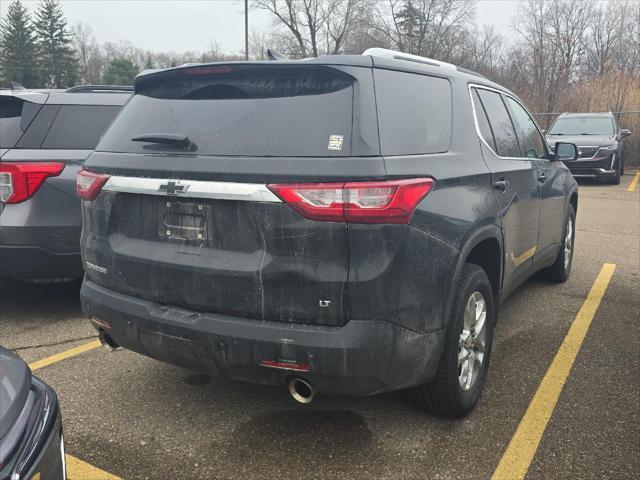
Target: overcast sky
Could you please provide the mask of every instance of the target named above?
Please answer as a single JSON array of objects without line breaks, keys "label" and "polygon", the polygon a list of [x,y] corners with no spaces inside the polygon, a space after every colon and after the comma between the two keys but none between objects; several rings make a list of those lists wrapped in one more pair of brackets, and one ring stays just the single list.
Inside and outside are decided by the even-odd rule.
[{"label": "overcast sky", "polygon": [[[82,21],[90,25],[98,42],[125,40],[140,48],[155,51],[202,51],[208,49],[211,39],[219,42],[224,52],[241,52],[244,48],[244,0],[198,0],[194,1],[152,0],[62,0],[62,5],[70,26]],[[512,36],[511,19],[517,10],[518,0],[479,0],[477,8],[477,23],[482,24],[494,24],[505,36]],[[262,29],[270,27],[270,17],[263,11],[250,11],[250,24]],[[0,13],[3,17],[10,0],[0,0]],[[24,5],[33,10],[37,4],[36,0],[23,0]]]}]

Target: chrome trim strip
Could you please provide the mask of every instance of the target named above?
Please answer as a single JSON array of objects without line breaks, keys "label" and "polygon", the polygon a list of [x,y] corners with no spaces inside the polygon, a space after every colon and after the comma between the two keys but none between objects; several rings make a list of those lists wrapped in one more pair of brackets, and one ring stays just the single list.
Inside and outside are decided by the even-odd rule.
[{"label": "chrome trim strip", "polygon": [[[545,137],[540,130],[535,120],[524,105],[514,96],[502,90],[476,83],[468,83],[468,88],[469,98],[472,107],[474,126],[475,124],[476,133],[480,140],[494,155],[500,159],[509,160],[526,160],[530,161],[535,159],[527,157],[505,157],[498,155],[483,137],[480,130],[477,119],[477,114],[473,100],[472,93],[472,88],[482,89],[494,92],[512,99],[522,107],[532,120],[538,132],[543,140],[543,145],[547,147],[547,155],[550,155],[550,150]],[[550,157],[545,159],[536,159],[539,160],[546,160],[550,161]],[[507,110],[510,117],[511,113]]]},{"label": "chrome trim strip", "polygon": [[597,172],[597,174],[587,174],[573,173],[571,174],[575,177],[588,178],[595,178],[601,175],[615,175],[616,171],[614,170],[608,170],[601,168],[594,168],[593,171]]},{"label": "chrome trim strip", "polygon": [[[226,200],[278,203],[282,203],[281,199],[268,189],[266,185],[258,184],[189,180],[115,176],[111,176],[105,184],[102,190],[109,191],[164,196],[175,198],[204,198]],[[159,188],[169,183],[171,182],[182,189],[174,193],[169,193]]]}]

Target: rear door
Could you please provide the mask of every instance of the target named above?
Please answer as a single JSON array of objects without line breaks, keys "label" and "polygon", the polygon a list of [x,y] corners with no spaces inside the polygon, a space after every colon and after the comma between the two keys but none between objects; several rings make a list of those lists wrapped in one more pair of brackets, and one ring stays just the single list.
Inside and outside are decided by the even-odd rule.
[{"label": "rear door", "polygon": [[356,67],[333,67],[276,62],[272,65],[221,65],[171,70],[138,79],[137,92],[87,162],[86,169],[111,175],[102,192],[93,202],[84,202],[83,254],[88,279],[108,288],[171,306],[265,320],[332,325],[346,323],[346,286],[348,271],[348,235],[346,223],[318,222],[305,219],[284,203],[266,185],[273,183],[309,183],[382,178],[385,174],[379,151],[371,69]]},{"label": "rear door", "polygon": [[483,142],[483,152],[485,160],[491,172],[495,195],[501,211],[505,251],[503,285],[505,297],[509,293],[528,277],[532,269],[532,259],[537,249],[540,202],[536,172],[530,160],[522,156],[513,124],[501,94],[497,91],[478,86],[471,91],[478,129]]}]

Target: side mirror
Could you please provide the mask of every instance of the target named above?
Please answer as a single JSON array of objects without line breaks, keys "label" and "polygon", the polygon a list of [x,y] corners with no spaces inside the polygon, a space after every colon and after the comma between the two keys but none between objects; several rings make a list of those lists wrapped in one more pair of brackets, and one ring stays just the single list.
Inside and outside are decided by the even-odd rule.
[{"label": "side mirror", "polygon": [[627,137],[631,135],[631,131],[628,129],[621,129],[619,134],[621,138],[622,137]]},{"label": "side mirror", "polygon": [[578,159],[578,148],[575,144],[571,143],[560,142],[556,142],[554,150],[554,159],[562,161],[570,161]]}]

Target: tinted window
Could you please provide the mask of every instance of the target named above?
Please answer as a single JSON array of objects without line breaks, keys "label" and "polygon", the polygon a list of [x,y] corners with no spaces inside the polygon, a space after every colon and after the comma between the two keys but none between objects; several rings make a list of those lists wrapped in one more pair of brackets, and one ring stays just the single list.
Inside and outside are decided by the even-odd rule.
[{"label": "tinted window", "polygon": [[116,106],[72,105],[62,105],[42,144],[41,148],[48,149],[94,149],[100,137],[122,107]]},{"label": "tinted window", "polygon": [[23,102],[17,99],[10,97],[0,97],[0,148],[9,148],[13,147],[21,135],[22,133],[20,126],[22,108]]},{"label": "tinted window", "polygon": [[500,95],[498,93],[482,89],[479,89],[478,93],[485,108],[495,139],[498,155],[505,157],[519,157],[521,156],[516,135],[509,115]]},{"label": "tinted window", "polygon": [[513,114],[514,123],[516,127],[521,150],[527,158],[544,158],[548,155],[545,147],[545,143],[535,124],[529,115],[518,102],[506,96],[506,100]]},{"label": "tinted window", "polygon": [[24,133],[14,148],[29,149],[39,149],[57,114],[60,108],[60,105],[43,105],[38,114]]},{"label": "tinted window", "polygon": [[494,137],[483,106],[478,96],[477,90],[474,88],[472,91],[472,98],[477,121],[480,132],[483,138],[492,149],[496,152],[496,147]]},{"label": "tinted window", "polygon": [[41,105],[25,101],[14,97],[4,96],[0,96],[0,148],[13,148],[40,109]]},{"label": "tinted window", "polygon": [[[239,156],[343,156],[351,154],[353,88],[353,77],[334,69],[273,66],[249,67],[223,66],[170,72],[154,81],[148,78],[124,109],[123,113],[105,135],[98,148],[102,151],[123,152],[165,152],[188,151],[206,155]],[[131,141],[135,136],[157,134],[186,136],[190,141],[188,148],[184,145],[144,141]]]},{"label": "tinted window", "polygon": [[381,150],[382,155],[398,155],[446,152],[450,147],[451,124],[451,88],[448,80],[423,75],[376,69],[374,73],[377,103]]},{"label": "tinted window", "polygon": [[603,135],[614,136],[614,127],[613,120],[609,117],[561,117],[554,123],[549,132],[552,135]]}]

